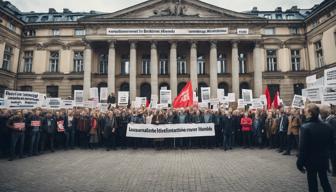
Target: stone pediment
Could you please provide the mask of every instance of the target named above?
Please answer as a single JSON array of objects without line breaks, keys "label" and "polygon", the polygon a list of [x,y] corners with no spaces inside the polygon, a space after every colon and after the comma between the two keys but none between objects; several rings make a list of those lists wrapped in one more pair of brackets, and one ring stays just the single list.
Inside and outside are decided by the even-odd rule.
[{"label": "stone pediment", "polygon": [[233,19],[260,19],[260,18],[247,14],[232,11],[209,4],[198,0],[150,0],[130,7],[113,13],[104,14],[88,17],[83,18],[82,21],[98,21],[115,20],[122,19],[120,20],[129,19],[166,19],[191,18],[208,18]]}]

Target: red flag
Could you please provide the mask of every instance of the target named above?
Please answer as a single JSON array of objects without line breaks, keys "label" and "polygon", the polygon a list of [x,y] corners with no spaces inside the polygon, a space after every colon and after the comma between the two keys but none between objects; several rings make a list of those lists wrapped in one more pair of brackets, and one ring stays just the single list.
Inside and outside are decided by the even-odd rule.
[{"label": "red flag", "polygon": [[267,85],[264,95],[265,94],[266,95],[267,103],[267,109],[270,109],[272,104],[270,93]]},{"label": "red flag", "polygon": [[280,108],[279,107],[279,101],[280,103],[279,98],[279,91],[277,91],[273,101],[273,107],[276,109]]},{"label": "red flag", "polygon": [[174,108],[178,108],[185,107],[193,106],[193,91],[191,82],[189,81],[179,94],[174,100],[173,105]]},{"label": "red flag", "polygon": [[146,108],[147,108],[150,106],[150,102],[147,98],[146,100]]}]

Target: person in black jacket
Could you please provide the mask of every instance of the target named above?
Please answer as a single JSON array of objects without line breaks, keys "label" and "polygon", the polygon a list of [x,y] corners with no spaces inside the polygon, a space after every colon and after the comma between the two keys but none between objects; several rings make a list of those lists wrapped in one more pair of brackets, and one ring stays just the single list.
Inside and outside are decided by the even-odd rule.
[{"label": "person in black jacket", "polygon": [[0,157],[6,157],[9,155],[10,141],[10,130],[7,126],[7,121],[9,120],[10,116],[10,111],[6,110],[1,110],[0,108]]},{"label": "person in black jacket", "polygon": [[283,108],[282,107],[280,111],[281,113],[279,120],[278,138],[279,142],[279,148],[278,152],[281,153],[286,149],[286,140],[287,136],[288,126],[289,120],[288,122],[288,117]]},{"label": "person in black jacket", "polygon": [[19,146],[19,154],[20,158],[23,158],[23,154],[25,135],[25,130],[26,128],[24,119],[22,114],[21,111],[17,111],[15,115],[9,118],[9,119],[7,122],[7,126],[11,131],[10,153],[10,156],[9,161],[10,161],[14,160],[15,156],[15,150],[18,144]]},{"label": "person in black jacket", "polygon": [[307,119],[306,123],[302,125],[300,136],[299,155],[297,161],[297,167],[303,174],[307,170],[307,175],[309,190],[311,192],[318,192],[317,175],[319,176],[322,187],[325,192],[331,192],[332,190],[328,180],[327,173],[329,169],[329,154],[331,150],[334,150],[333,136],[333,132],[330,126],[324,123],[319,120],[319,115],[320,111],[318,107],[314,104],[309,104],[305,110],[305,115]]},{"label": "person in black jacket", "polygon": [[44,152],[45,147],[47,144],[48,143],[50,147],[51,152],[54,152],[54,143],[56,131],[56,125],[57,127],[56,121],[51,112],[48,112],[42,122],[42,138],[41,147],[41,151]]},{"label": "person in black jacket", "polygon": [[225,151],[228,149],[232,149],[232,141],[231,143],[233,128],[233,120],[232,113],[228,111],[226,111],[226,115],[223,118],[222,128],[223,138],[223,147]]},{"label": "person in black jacket", "polygon": [[115,93],[111,93],[108,97],[107,103],[111,104],[115,104],[116,102],[116,98],[114,94]]}]

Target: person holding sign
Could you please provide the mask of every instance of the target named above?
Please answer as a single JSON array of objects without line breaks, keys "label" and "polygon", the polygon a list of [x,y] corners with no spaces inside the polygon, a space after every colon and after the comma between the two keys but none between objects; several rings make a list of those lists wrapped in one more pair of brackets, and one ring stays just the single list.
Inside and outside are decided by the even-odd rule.
[{"label": "person holding sign", "polygon": [[51,112],[47,112],[46,117],[43,119],[42,124],[42,138],[41,147],[41,151],[44,152],[45,147],[48,143],[49,144],[51,152],[54,152],[54,142],[56,130],[56,121]]},{"label": "person holding sign", "polygon": [[31,133],[30,137],[30,141],[29,156],[36,155],[40,154],[39,153],[39,146],[40,140],[41,126],[42,117],[40,115],[41,112],[38,109],[37,111],[36,109],[35,114],[32,115],[30,119],[30,133]]},{"label": "person holding sign", "polygon": [[23,116],[21,112],[17,110],[16,115],[15,115],[10,118],[7,123],[7,127],[9,127],[11,131],[11,135],[10,152],[10,156],[9,161],[10,161],[14,160],[15,156],[15,150],[19,141],[19,157],[22,158],[23,158],[24,141],[25,137],[25,124]]},{"label": "person holding sign", "polygon": [[108,152],[111,148],[115,150],[116,150],[116,140],[117,130],[116,132],[117,127],[117,123],[116,118],[113,111],[109,111],[107,117],[105,121],[104,134],[104,141],[106,141],[105,146],[106,144],[106,149]]}]

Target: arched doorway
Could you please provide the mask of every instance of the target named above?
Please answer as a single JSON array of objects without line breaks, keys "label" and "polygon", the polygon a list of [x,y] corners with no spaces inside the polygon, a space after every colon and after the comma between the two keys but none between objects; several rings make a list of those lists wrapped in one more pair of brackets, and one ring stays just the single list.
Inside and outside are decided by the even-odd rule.
[{"label": "arched doorway", "polygon": [[129,91],[129,83],[124,82],[124,83],[121,84],[119,90],[122,91]]},{"label": "arched doorway", "polygon": [[148,83],[142,83],[140,87],[140,97],[146,97],[148,101],[149,99],[150,101],[151,95],[151,85]]},{"label": "arched doorway", "polygon": [[245,82],[242,82],[240,85],[240,99],[242,96],[242,89],[250,89],[249,83]]},{"label": "arched doorway", "polygon": [[197,91],[198,101],[201,102],[202,101],[201,96],[201,88],[204,87],[208,87],[208,85],[204,82],[200,82],[199,84],[198,82],[198,87]]},{"label": "arched doorway", "polygon": [[186,84],[186,82],[181,82],[178,84],[177,91],[178,91],[177,94],[179,94],[185,86]]},{"label": "arched doorway", "polygon": [[224,89],[225,91],[225,95],[227,96],[229,92],[229,86],[226,82],[222,82],[218,84],[218,89]]},{"label": "arched doorway", "polygon": [[166,87],[168,91],[169,89],[170,91],[170,87],[168,83],[164,82],[160,84],[159,87],[159,91],[160,91],[162,87]]}]

